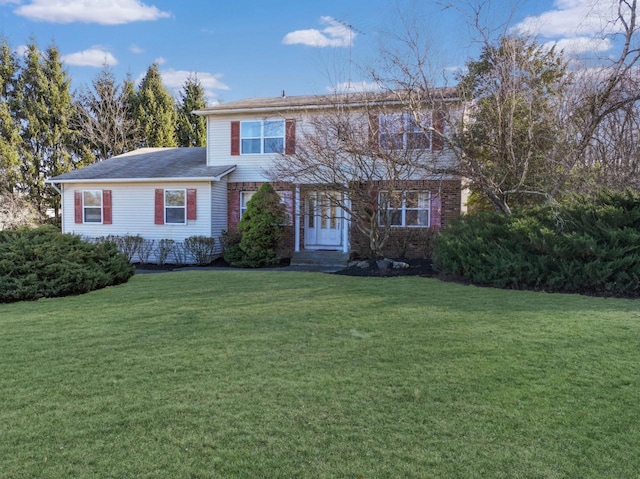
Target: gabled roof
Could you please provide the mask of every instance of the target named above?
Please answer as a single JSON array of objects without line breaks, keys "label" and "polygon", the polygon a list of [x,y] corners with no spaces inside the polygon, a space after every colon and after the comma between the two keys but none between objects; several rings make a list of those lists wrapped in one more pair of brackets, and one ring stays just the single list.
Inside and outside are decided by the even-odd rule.
[{"label": "gabled roof", "polygon": [[[221,104],[192,112],[202,116],[252,112],[301,111],[307,110],[328,109],[339,107],[349,107],[354,108],[375,105],[403,105],[403,98],[407,93],[403,91],[387,91],[379,92],[342,93],[319,95],[285,96],[262,98],[252,98]],[[454,101],[458,99],[456,88],[447,87],[445,88],[434,88],[428,92],[430,101]]]},{"label": "gabled roof", "polygon": [[192,148],[142,148],[51,178],[46,182],[53,183],[113,181],[118,182],[126,182],[139,181],[148,182],[162,179],[177,181],[199,180],[216,181],[235,170],[235,165],[212,166],[206,166],[206,147],[194,147]]}]

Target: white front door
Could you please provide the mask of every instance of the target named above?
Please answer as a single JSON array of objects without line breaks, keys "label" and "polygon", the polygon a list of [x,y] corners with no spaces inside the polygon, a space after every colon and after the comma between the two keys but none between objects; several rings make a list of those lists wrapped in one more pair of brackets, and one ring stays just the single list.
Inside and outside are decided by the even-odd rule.
[{"label": "white front door", "polygon": [[318,248],[327,247],[336,249],[342,245],[343,211],[338,205],[338,201],[340,193],[336,192],[329,193],[319,192],[310,192],[306,198],[305,225],[305,247]]}]

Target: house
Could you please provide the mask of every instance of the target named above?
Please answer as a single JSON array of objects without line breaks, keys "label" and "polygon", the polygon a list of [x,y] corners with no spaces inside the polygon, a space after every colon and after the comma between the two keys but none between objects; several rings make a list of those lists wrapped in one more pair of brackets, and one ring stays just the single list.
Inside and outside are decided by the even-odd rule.
[{"label": "house", "polygon": [[[218,237],[235,230],[251,196],[265,182],[269,181],[280,194],[290,219],[284,230],[282,252],[287,257],[305,250],[329,250],[365,254],[366,241],[353,223],[354,209],[340,207],[349,204],[348,194],[337,187],[332,193],[318,183],[303,183],[274,179],[269,173],[277,162],[297,154],[310,130],[311,119],[327,115],[337,108],[366,114],[370,119],[375,110],[374,124],[378,127],[372,148],[420,151],[448,159],[437,136],[417,129],[396,98],[378,95],[372,103],[369,94],[326,96],[317,95],[250,99],[210,107],[194,113],[207,118],[207,148],[143,148],[49,179],[49,183],[59,190],[62,197],[62,231],[89,237],[135,235],[154,240],[169,239],[180,241],[195,235]],[[461,213],[461,178],[444,175],[411,174],[402,179],[402,196],[393,201],[393,213],[378,221],[392,226],[388,254],[416,256],[424,255],[424,248],[411,242],[440,227]],[[447,94],[442,102],[447,108],[456,107],[455,95]],[[386,192],[386,179],[380,176],[376,191]],[[404,125],[402,130],[388,130],[388,126],[399,121]]]}]

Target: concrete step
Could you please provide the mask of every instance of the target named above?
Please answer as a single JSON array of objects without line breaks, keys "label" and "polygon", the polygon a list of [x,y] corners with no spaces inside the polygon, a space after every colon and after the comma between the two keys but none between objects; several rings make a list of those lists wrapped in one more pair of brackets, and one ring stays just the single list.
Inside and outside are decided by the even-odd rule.
[{"label": "concrete step", "polygon": [[336,268],[345,268],[348,262],[349,254],[338,251],[308,250],[305,250],[294,254],[291,260],[291,266],[318,266]]}]

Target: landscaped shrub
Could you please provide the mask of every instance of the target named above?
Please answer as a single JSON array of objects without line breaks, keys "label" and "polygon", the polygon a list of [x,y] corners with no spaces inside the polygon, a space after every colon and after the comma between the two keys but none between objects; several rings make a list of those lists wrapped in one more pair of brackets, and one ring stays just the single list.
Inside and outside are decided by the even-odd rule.
[{"label": "landscaped shrub", "polygon": [[0,302],[9,302],[78,294],[125,282],[134,274],[134,269],[129,263],[125,255],[119,252],[115,244],[109,241],[94,243],[83,241],[80,237],[68,234],[62,234],[53,226],[44,226],[36,229],[23,229],[12,231],[0,231]]},{"label": "landscaped shrub", "polygon": [[282,231],[282,226],[286,220],[286,213],[280,197],[269,183],[264,183],[247,204],[247,208],[238,224],[238,228],[242,236],[238,247],[229,247],[224,257],[227,262],[235,266],[252,267],[259,267],[276,264],[279,260],[276,250]]},{"label": "landscaped shrub", "polygon": [[170,255],[173,251],[175,247],[175,240],[169,239],[162,239],[158,241],[158,246],[156,250],[156,261],[158,265],[165,265]]},{"label": "landscaped shrub", "polygon": [[203,236],[192,236],[185,239],[184,244],[185,252],[192,257],[198,265],[205,265],[211,263],[216,257],[216,245],[215,238]]},{"label": "landscaped shrub", "polygon": [[115,243],[119,250],[127,257],[129,262],[131,262],[134,256],[138,254],[141,247],[145,247],[143,245],[145,241],[140,235],[128,235],[118,236],[114,235],[112,236],[108,236],[107,240]]},{"label": "landscaped shrub", "polygon": [[508,288],[522,288],[555,291],[632,296],[640,295],[640,195],[628,191],[624,193],[605,192],[591,198],[577,197],[559,206],[528,209],[509,216],[493,213],[470,214],[446,228],[436,240],[434,258],[436,266],[448,274],[479,284]]}]

